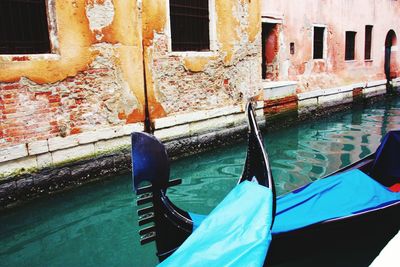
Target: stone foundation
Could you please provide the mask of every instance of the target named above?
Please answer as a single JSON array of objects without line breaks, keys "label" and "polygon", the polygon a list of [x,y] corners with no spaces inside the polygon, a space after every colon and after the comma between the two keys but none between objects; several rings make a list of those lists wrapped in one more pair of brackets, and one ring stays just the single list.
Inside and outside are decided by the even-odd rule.
[{"label": "stone foundation", "polygon": [[[130,171],[130,132],[135,131],[143,131],[142,123],[138,123],[92,131],[65,137],[56,137],[43,141],[37,141],[0,150],[0,169],[2,176],[0,183],[0,207],[10,206],[42,195],[63,190],[119,173],[126,173]],[[155,130],[154,135],[165,144],[171,158],[176,158],[205,151],[219,146],[231,144],[245,139],[247,127],[243,106],[229,106],[222,108],[204,111],[200,111],[161,118],[154,121]],[[277,87],[269,88],[269,99],[258,102],[256,111],[260,126],[267,124],[267,129],[283,127],[297,121],[324,115],[328,112],[339,110],[349,107],[354,103],[362,102],[386,94],[386,80],[355,84],[347,86],[297,94],[291,87],[282,88],[281,84]],[[399,81],[392,81],[393,88],[398,88]]]}]

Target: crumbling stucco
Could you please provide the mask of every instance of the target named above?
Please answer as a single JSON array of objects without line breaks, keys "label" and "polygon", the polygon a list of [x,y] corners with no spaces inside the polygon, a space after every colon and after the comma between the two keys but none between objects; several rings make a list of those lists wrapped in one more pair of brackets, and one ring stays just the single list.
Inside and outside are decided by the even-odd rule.
[{"label": "crumbling stucco", "polygon": [[143,2],[143,15],[147,20],[143,27],[146,53],[146,61],[151,67],[148,74],[147,84],[150,94],[150,98],[154,97],[160,103],[167,114],[171,114],[201,110],[242,103],[243,98],[261,94],[260,87],[260,65],[258,57],[260,53],[260,40],[258,35],[260,32],[259,17],[247,14],[252,10],[256,9],[260,1],[215,1],[217,45],[220,49],[211,51],[207,53],[170,53],[168,34],[166,30],[165,10],[149,10],[154,5],[165,7],[165,1],[161,0],[157,1]]},{"label": "crumbling stucco", "polygon": [[115,12],[114,13],[114,8],[113,4],[111,0],[89,0],[86,6],[86,15],[89,21],[89,26],[91,31],[96,33],[96,39],[101,40],[104,35],[101,32],[102,29],[110,25],[113,21]]}]

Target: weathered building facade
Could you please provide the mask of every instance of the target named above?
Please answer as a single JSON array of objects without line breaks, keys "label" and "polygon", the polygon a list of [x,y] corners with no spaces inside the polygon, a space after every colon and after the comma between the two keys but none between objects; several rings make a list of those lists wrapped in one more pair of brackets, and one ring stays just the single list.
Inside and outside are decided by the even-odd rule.
[{"label": "weathered building facade", "polygon": [[[222,1],[217,0],[199,1],[153,0],[139,1],[99,0],[36,0],[28,1],[6,0],[0,3],[0,47],[0,200],[3,206],[28,197],[33,197],[44,192],[57,190],[115,171],[126,168],[129,163],[130,132],[144,130],[145,122],[149,120],[156,136],[166,141],[184,138],[197,139],[200,134],[228,127],[244,126],[243,106],[244,100],[250,97],[263,98],[260,85],[261,17],[261,1]],[[94,162],[87,161],[88,158],[96,158]],[[70,162],[82,162],[74,166]]]},{"label": "weathered building facade", "polygon": [[228,0],[187,1],[167,0],[125,1],[121,0],[33,0],[27,1],[5,0],[0,3],[0,73],[0,175],[3,187],[12,189],[36,183],[33,178],[26,178],[26,182],[18,184],[12,176],[23,171],[32,171],[118,150],[129,145],[132,130],[143,131],[147,119],[156,136],[166,141],[188,138],[199,140],[201,135],[227,128],[244,128],[243,105],[249,97],[260,101],[259,114],[273,115],[287,111],[294,111],[301,114],[335,104],[350,102],[356,97],[386,93],[386,77],[396,86],[399,72],[396,34],[400,33],[400,2],[395,0],[310,1]]},{"label": "weathered building facade", "polygon": [[[386,93],[386,82],[391,81],[394,86],[398,86],[399,67],[399,55],[396,35],[400,30],[400,24],[398,20],[400,12],[400,2],[392,0],[370,0],[366,1],[358,0],[340,0],[310,1],[262,1],[262,78],[264,79],[265,97],[266,101],[276,98],[274,102],[282,101],[282,106],[297,109],[300,113],[348,102],[352,102],[354,97],[366,97]],[[273,110],[266,110],[273,113]]]}]

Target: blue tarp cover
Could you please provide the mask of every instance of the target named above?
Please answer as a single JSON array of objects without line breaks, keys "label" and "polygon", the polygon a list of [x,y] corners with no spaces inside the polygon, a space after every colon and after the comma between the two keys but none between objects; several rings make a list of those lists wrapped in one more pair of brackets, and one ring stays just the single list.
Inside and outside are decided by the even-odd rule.
[{"label": "blue tarp cover", "polygon": [[287,232],[330,219],[351,215],[355,213],[385,205],[400,200],[400,193],[394,193],[389,190],[364,173],[356,169],[350,171],[319,180],[277,199],[277,207],[275,221],[273,227],[273,233]]},{"label": "blue tarp cover", "polygon": [[271,234],[270,230],[272,218],[272,193],[270,189],[252,182],[245,181],[234,188],[225,198],[202,222],[199,226],[175,252],[158,266],[204,266],[208,267],[213,266],[262,266],[271,240]]}]

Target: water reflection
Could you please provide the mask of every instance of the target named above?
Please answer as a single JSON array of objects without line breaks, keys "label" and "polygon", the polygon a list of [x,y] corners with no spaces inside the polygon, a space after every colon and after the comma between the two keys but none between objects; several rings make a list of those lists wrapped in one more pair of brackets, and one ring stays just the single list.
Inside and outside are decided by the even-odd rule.
[{"label": "water reflection", "polygon": [[[40,199],[16,210],[0,215],[0,266],[155,266],[156,261],[154,243],[141,247],[138,240],[138,229],[130,176],[126,175],[112,180],[90,185],[58,195]],[[266,146],[270,157],[278,194],[282,194],[319,178],[367,155],[376,149],[382,136],[389,130],[400,128],[400,98],[383,103],[378,103],[363,110],[359,109],[334,115],[329,118],[301,124],[295,127],[264,133]],[[208,213],[234,186],[242,171],[247,146],[243,143],[238,145],[220,149],[172,162],[172,178],[183,178],[183,184],[168,190],[169,196],[181,207],[200,213]],[[355,264],[351,266],[363,266]]]},{"label": "water reflection", "polygon": [[[374,104],[365,109],[357,108],[347,112],[335,114],[329,118],[309,122],[287,129],[263,133],[265,144],[270,158],[278,194],[283,194],[344,167],[362,158],[375,151],[382,137],[387,131],[400,128],[400,104],[398,100]],[[170,195],[173,200],[177,202],[179,206],[201,213],[209,212],[235,184],[242,171],[245,155],[246,145],[243,143],[234,147],[227,148],[180,160],[174,163],[173,175],[177,177],[185,177],[184,184],[172,190]]]}]

